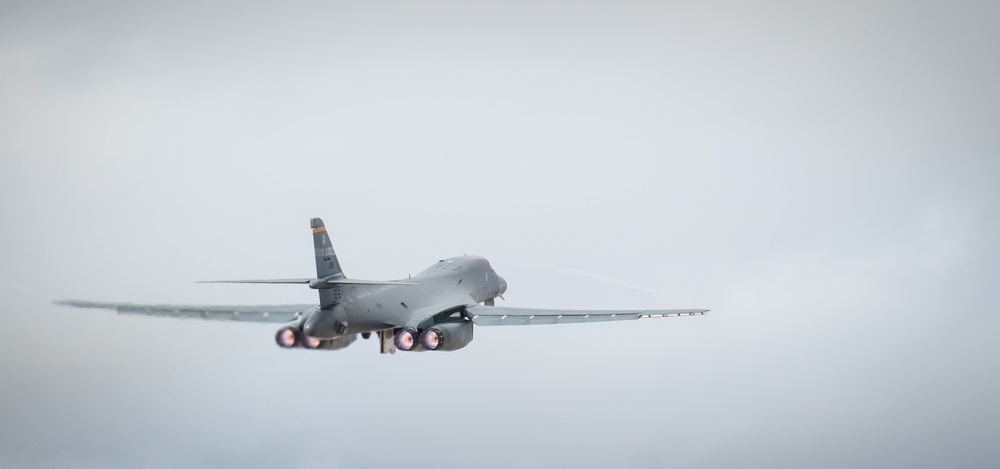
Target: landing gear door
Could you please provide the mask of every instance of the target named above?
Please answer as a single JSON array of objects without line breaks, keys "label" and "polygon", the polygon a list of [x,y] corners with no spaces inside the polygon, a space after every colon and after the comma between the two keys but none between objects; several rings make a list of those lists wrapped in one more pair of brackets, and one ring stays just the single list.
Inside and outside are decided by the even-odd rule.
[{"label": "landing gear door", "polygon": [[379,338],[380,346],[380,353],[385,354],[393,354],[397,351],[394,341],[394,329],[387,329],[385,330],[381,330],[377,332]]}]

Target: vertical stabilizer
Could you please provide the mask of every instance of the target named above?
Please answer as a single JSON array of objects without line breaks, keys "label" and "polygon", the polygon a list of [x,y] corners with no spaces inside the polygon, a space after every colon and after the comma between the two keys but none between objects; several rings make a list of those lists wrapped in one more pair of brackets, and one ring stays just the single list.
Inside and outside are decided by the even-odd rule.
[{"label": "vertical stabilizer", "polygon": [[[313,235],[317,274],[317,278],[322,279],[330,277],[337,278],[345,278],[342,269],[323,222],[320,218],[312,218],[311,225]],[[319,289],[320,305],[325,310],[333,308],[340,301],[340,286],[331,288]]]},{"label": "vertical stabilizer", "polygon": [[340,266],[338,259],[328,235],[323,221],[319,218],[314,218],[310,221],[313,234],[316,260],[317,278],[325,278],[329,276],[343,277],[343,272]]}]

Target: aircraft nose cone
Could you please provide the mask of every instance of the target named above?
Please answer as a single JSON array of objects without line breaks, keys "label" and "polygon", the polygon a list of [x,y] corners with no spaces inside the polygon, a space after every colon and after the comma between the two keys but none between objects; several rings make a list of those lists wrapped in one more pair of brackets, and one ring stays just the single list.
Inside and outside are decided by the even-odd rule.
[{"label": "aircraft nose cone", "polygon": [[501,276],[498,276],[499,280],[499,294],[501,295],[505,293],[507,289],[507,283],[505,279]]}]

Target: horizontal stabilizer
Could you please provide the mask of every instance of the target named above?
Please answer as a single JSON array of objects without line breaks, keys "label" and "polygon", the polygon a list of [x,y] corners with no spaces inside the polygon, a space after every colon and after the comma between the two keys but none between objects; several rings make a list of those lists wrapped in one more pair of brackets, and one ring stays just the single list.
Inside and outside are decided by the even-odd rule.
[{"label": "horizontal stabilizer", "polygon": [[385,281],[339,278],[326,278],[322,279],[310,278],[290,278],[288,279],[262,279],[240,280],[222,280],[200,281],[195,283],[219,283],[242,284],[308,284],[310,288],[319,289],[331,288],[341,285],[417,285],[417,282],[395,281]]},{"label": "horizontal stabilizer", "polygon": [[261,284],[306,284],[315,279],[307,278],[290,278],[288,279],[262,279],[240,280],[220,280],[198,281],[195,283],[238,283]]}]

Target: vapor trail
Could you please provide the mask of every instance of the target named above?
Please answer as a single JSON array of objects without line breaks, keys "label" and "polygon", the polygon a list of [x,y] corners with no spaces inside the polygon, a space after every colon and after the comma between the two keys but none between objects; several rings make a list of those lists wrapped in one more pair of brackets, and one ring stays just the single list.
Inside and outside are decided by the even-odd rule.
[{"label": "vapor trail", "polygon": [[619,286],[634,290],[659,296],[664,298],[671,299],[671,297],[655,289],[629,282],[606,274],[564,266],[548,262],[519,258],[508,258],[504,260],[514,264],[529,267],[539,268],[556,272],[569,274],[602,281]]},{"label": "vapor trail", "polygon": [[31,289],[20,284],[1,279],[0,280],[0,287],[7,288],[5,289],[13,290],[32,297],[36,299],[42,299],[44,296]]}]

